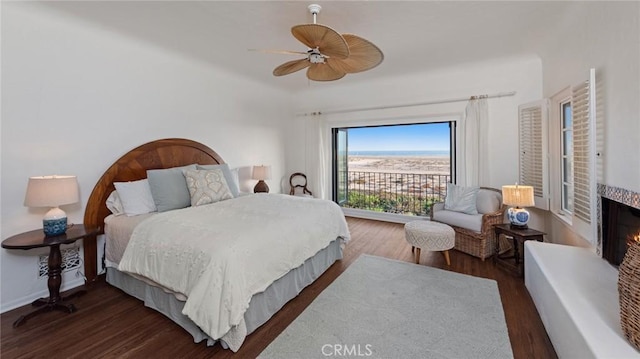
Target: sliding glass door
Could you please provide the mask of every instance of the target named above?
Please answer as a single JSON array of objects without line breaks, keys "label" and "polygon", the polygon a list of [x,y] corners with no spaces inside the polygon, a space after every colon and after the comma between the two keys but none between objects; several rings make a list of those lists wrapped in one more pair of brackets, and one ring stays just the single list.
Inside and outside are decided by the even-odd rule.
[{"label": "sliding glass door", "polygon": [[348,196],[348,130],[344,128],[335,128],[332,130],[333,134],[333,174],[333,199],[341,206],[347,202]]},{"label": "sliding glass door", "polygon": [[454,173],[455,121],[428,123],[356,127],[334,128],[332,132],[333,156],[333,200],[344,208],[410,215],[428,215],[433,202],[443,200],[446,190],[446,183],[451,182]]}]

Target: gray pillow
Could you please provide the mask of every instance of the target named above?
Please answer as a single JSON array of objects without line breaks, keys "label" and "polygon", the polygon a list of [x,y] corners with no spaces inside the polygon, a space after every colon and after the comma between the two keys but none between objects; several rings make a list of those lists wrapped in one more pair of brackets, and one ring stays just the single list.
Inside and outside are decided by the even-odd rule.
[{"label": "gray pillow", "polygon": [[239,189],[234,179],[228,164],[224,164],[214,165],[197,165],[197,169],[204,170],[221,169],[224,175],[225,179],[233,197],[235,198],[239,196]]},{"label": "gray pillow", "polygon": [[479,187],[462,187],[451,183],[447,183],[447,193],[445,199],[445,204],[444,206],[445,210],[460,212],[468,214],[478,214],[476,206],[476,200]]},{"label": "gray pillow", "polygon": [[195,170],[197,165],[193,164],[188,166],[169,168],[169,169],[147,170],[147,176],[152,196],[156,205],[158,212],[161,212],[188,207],[191,205],[191,198],[183,172],[187,170]]}]

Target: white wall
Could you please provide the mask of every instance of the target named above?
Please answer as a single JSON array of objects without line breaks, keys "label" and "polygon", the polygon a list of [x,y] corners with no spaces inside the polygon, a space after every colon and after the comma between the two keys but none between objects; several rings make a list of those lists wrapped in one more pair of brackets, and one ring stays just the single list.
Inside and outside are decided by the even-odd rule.
[{"label": "white wall", "polygon": [[[294,100],[297,113],[406,104],[468,97],[472,95],[491,94],[515,91],[516,96],[488,99],[490,136],[488,152],[489,158],[490,187],[500,188],[504,184],[516,183],[518,175],[518,105],[542,98],[542,72],[540,60],[536,56],[524,57],[503,59],[448,68],[401,77],[379,79],[365,82],[349,82],[349,74],[339,86],[328,87],[320,86],[296,94]],[[461,102],[369,111],[362,111],[324,116],[332,126],[354,126],[370,124],[395,123],[406,121],[419,122],[427,118],[443,116],[462,118],[467,102]],[[304,157],[306,117],[300,116],[293,120],[287,149],[287,168],[289,172],[307,170]],[[543,227],[543,217],[535,216],[531,225]]]},{"label": "white wall", "polygon": [[[541,53],[543,70],[544,96],[550,97],[567,86],[575,85],[588,79],[590,68],[595,68],[597,77],[602,81],[602,86],[597,90],[602,92],[604,100],[604,150],[602,154],[604,163],[602,183],[640,193],[640,2],[575,2],[562,23],[558,24],[557,36],[549,36],[544,43],[545,47]],[[554,240],[560,243],[576,245],[585,245],[585,241],[574,233],[573,230],[553,215],[549,215],[547,231]]]},{"label": "white wall", "polygon": [[[2,3],[2,17],[1,232],[2,239],[25,231],[39,228],[45,209],[30,209],[22,206],[28,177],[36,175],[71,174],[79,176],[81,203],[63,207],[71,222],[80,223],[83,218],[85,203],[98,178],[119,157],[134,147],[156,139],[172,137],[189,138],[203,143],[214,149],[233,167],[267,164],[273,165],[274,180],[269,182],[272,192],[280,192],[279,179],[285,175],[284,119],[290,118],[289,95],[243,78],[233,76],[212,66],[107,30],[73,17],[65,16],[36,3]],[[48,251],[12,251],[4,249],[0,251],[1,291],[0,304],[2,312],[24,304],[40,296],[47,296],[46,279],[37,279],[37,254]],[[62,289],[82,284],[82,279],[65,272]],[[244,190],[250,190],[255,181],[244,181]]]}]

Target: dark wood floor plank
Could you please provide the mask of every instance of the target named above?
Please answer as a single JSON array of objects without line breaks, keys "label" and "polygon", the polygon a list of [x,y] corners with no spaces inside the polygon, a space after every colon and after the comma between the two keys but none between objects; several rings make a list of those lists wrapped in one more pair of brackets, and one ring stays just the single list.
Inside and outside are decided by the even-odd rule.
[{"label": "dark wood floor plank", "polygon": [[[181,357],[198,358],[254,358],[289,325],[309,304],[359,256],[365,253],[413,263],[411,247],[404,239],[404,225],[353,218],[348,218],[352,240],[345,248],[344,259],[334,264],[317,280],[281,309],[271,320],[251,334],[237,353],[222,349],[219,345],[208,347],[203,343],[194,343],[192,337],[164,316],[144,306],[142,302],[103,282],[96,283],[87,294],[74,300],[78,311],[70,315],[59,312],[48,313],[32,318],[19,328],[12,328],[13,321],[32,310],[29,305],[0,315],[0,329],[1,333],[0,356],[6,358],[173,358]],[[484,261],[457,251],[450,251],[451,266],[447,266],[443,254],[436,252],[422,251],[420,264],[490,279],[497,280],[515,358],[553,358],[557,357],[522,279],[496,268],[490,259]]]}]

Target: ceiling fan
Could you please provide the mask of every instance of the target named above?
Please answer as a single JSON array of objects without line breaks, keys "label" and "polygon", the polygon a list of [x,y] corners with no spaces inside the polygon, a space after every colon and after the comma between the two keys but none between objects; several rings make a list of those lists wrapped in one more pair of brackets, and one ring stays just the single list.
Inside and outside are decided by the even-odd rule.
[{"label": "ceiling fan", "polygon": [[308,47],[308,51],[304,52],[288,51],[275,51],[280,53],[295,54],[304,54],[305,58],[286,62],[274,69],[273,74],[277,76],[283,76],[307,68],[307,76],[310,80],[319,81],[331,81],[341,79],[348,73],[355,73],[364,71],[374,68],[382,62],[384,55],[378,47],[369,41],[358,36],[350,34],[340,34],[326,25],[316,24],[316,17],[321,9],[321,5],[313,4],[307,7],[313,16],[313,24],[305,24],[293,26],[291,30],[294,37]]}]

